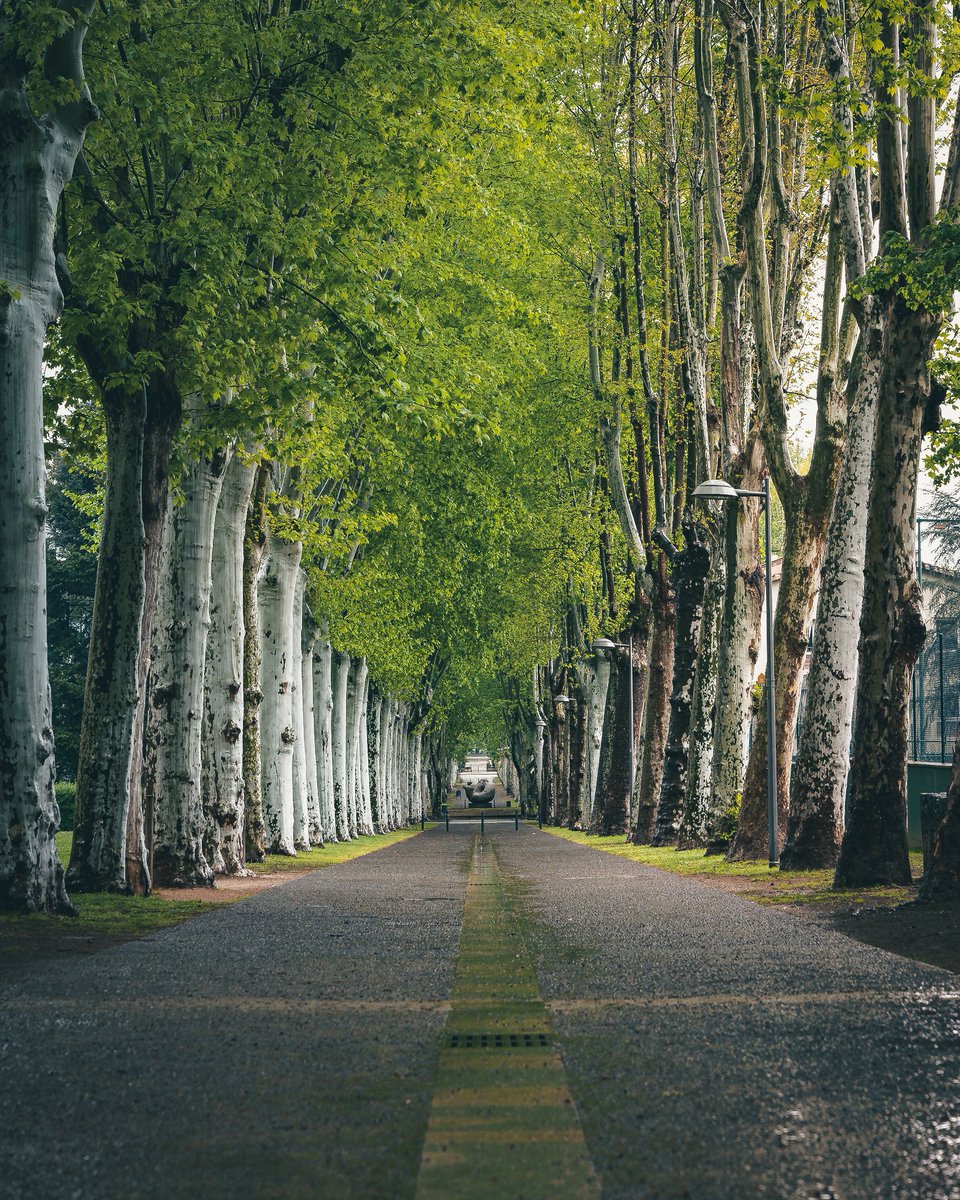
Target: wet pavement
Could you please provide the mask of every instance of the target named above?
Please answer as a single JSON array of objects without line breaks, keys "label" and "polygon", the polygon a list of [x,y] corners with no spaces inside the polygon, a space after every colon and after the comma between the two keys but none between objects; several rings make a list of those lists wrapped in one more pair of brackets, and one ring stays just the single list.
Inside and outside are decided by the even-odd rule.
[{"label": "wet pavement", "polygon": [[[470,1097],[450,1084],[451,1004],[468,958],[473,982],[495,1009],[469,1018],[509,1033],[508,1014],[476,973],[489,957],[476,938],[491,937],[488,897],[485,924],[468,921],[458,967],[458,948],[478,821],[431,832],[89,958],[53,962],[19,979],[0,978],[0,1198],[14,1200],[212,1197],[414,1197],[430,1123],[430,1156],[442,1151],[447,1194],[457,1196],[455,1158],[441,1136],[471,1124]],[[537,1030],[548,1040],[552,1095],[572,1104],[603,1197],[790,1200],[960,1200],[960,979],[695,883],[506,822],[486,825],[485,848],[495,863],[505,921],[514,932],[525,1003],[537,1005]],[[536,1171],[510,1182],[506,1139],[487,1191],[472,1150],[469,1195],[538,1197]],[[457,1102],[439,1113],[440,1093]]]}]

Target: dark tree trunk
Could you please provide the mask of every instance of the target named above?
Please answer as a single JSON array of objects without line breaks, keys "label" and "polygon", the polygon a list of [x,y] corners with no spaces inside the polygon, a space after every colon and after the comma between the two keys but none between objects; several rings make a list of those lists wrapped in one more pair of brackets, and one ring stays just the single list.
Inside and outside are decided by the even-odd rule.
[{"label": "dark tree trunk", "polygon": [[670,717],[653,842],[657,846],[675,845],[677,841],[684,808],[697,651],[702,620],[706,580],[710,565],[710,552],[702,525],[689,521],[684,525],[685,547],[675,561],[676,620],[674,666],[670,707]]},{"label": "dark tree trunk", "polygon": [[[182,418],[178,393],[168,380],[155,380],[146,389],[103,394],[107,431],[107,487],[78,766],[76,826],[68,880],[78,891],[121,890],[148,893],[151,875],[148,843],[152,841],[152,814],[142,811],[143,739],[147,681],[173,440]],[[83,355],[89,362],[94,351],[87,347]]]},{"label": "dark tree trunk", "polygon": [[640,759],[636,802],[637,814],[632,836],[634,844],[648,844],[652,839],[663,771],[670,712],[669,700],[674,667],[675,599],[666,574],[666,564],[662,562],[658,574],[657,594],[654,601],[646,697],[643,724],[642,754]]},{"label": "dark tree trunk", "polygon": [[585,704],[578,688],[571,688],[571,701],[567,708],[567,720],[569,728],[569,759],[567,773],[568,784],[567,791],[568,802],[566,817],[566,824],[571,830],[580,827],[582,815],[580,801],[581,784],[584,767],[584,754]]},{"label": "dark tree trunk", "polygon": [[597,793],[591,820],[591,832],[603,835],[623,833],[626,829],[627,803],[629,788],[629,706],[627,690],[632,669],[625,656],[618,652],[613,662],[606,696]]}]

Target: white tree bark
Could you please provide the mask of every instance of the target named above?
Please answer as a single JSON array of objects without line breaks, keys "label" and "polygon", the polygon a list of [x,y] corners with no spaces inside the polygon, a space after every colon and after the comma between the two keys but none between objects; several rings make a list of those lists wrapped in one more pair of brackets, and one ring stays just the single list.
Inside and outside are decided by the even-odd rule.
[{"label": "white tree bark", "polygon": [[356,770],[358,805],[358,829],[361,834],[369,836],[374,832],[372,812],[368,735],[369,677],[367,659],[361,659],[357,674],[358,702],[357,709]]},{"label": "white tree bark", "polygon": [[305,717],[303,705],[303,622],[306,575],[299,569],[295,586],[292,628],[291,698],[294,736],[292,774],[293,798],[293,829],[294,845],[297,850],[308,850],[310,846],[309,815],[310,801],[307,779],[307,769],[305,743]]},{"label": "white tree bark", "polygon": [[318,795],[324,840],[334,842],[338,841],[334,797],[334,775],[332,741],[333,690],[332,648],[322,627],[314,649],[314,721],[317,761]]},{"label": "white tree bark", "polygon": [[594,665],[577,664],[577,674],[586,699],[586,717],[584,765],[581,781],[581,824],[584,829],[589,829],[592,817],[598,782],[607,692],[609,685],[611,662],[607,656],[598,656]]},{"label": "white tree bark", "polygon": [[359,662],[355,660],[350,660],[350,668],[347,680],[346,707],[346,799],[347,817],[350,837],[355,839],[358,835],[357,808],[357,712],[359,705],[359,699],[357,682]]},{"label": "white tree bark", "polygon": [[301,676],[304,734],[304,750],[306,777],[309,840],[311,844],[322,846],[324,839],[319,790],[314,685],[314,651],[317,633],[316,626],[310,614],[305,612],[303,621],[302,666]]},{"label": "white tree bark", "polygon": [[748,500],[728,507],[726,539],[729,566],[718,659],[718,687],[714,737],[709,825],[713,823],[727,810],[739,806],[743,786],[751,705],[751,692],[759,646],[759,632],[763,584],[758,564],[758,507],[756,501]]},{"label": "white tree bark", "polygon": [[382,802],[382,820],[385,830],[390,831],[396,828],[394,773],[396,702],[388,697],[384,703],[381,724],[381,743],[380,762]]},{"label": "white tree bark", "polygon": [[412,738],[412,752],[410,758],[411,806],[411,821],[418,822],[422,819],[423,811],[423,796],[424,792],[423,779],[423,733],[418,731]]},{"label": "white tree bark", "polygon": [[[19,23],[30,16],[30,6],[5,6],[0,44],[0,426],[0,907],[50,913],[72,913],[55,844],[59,813],[54,791],[54,748],[47,659],[45,533],[46,515],[42,384],[46,329],[58,318],[63,300],[55,269],[54,238],[59,197],[71,177],[87,124],[97,116],[81,71],[83,37],[92,4],[62,4],[75,17],[75,26],[54,39],[45,56],[46,75],[74,97],[38,118],[29,106],[31,64],[13,46]],[[113,871],[121,887],[124,879],[122,843]]]},{"label": "white tree bark", "polygon": [[287,542],[270,532],[259,589],[263,642],[261,731],[263,815],[267,852],[294,855],[293,749],[295,740],[294,709],[295,664],[299,653],[300,631],[294,629],[294,613],[298,575],[302,548],[301,543]]},{"label": "white tree bark", "polygon": [[210,618],[214,525],[229,451],[222,451],[191,466],[182,481],[185,501],[169,511],[163,537],[156,623],[154,628],[149,710],[147,714],[145,776],[146,811],[154,813],[153,875],[157,883],[178,886],[200,886],[213,884],[213,871],[204,854],[206,827],[201,778],[202,719],[204,708],[204,673]]},{"label": "white tree bark", "polygon": [[334,800],[337,838],[345,842],[352,839],[349,814],[348,707],[348,692],[351,661],[349,654],[333,652],[333,693],[332,738]]},{"label": "white tree bark", "polygon": [[243,611],[243,547],[247,513],[257,465],[244,462],[235,454],[226,468],[215,524],[212,563],[212,588],[204,688],[205,704],[202,755],[202,778],[203,800],[208,822],[208,858],[216,874],[241,874],[245,873],[244,822],[243,731],[244,706],[243,661],[245,631]]}]

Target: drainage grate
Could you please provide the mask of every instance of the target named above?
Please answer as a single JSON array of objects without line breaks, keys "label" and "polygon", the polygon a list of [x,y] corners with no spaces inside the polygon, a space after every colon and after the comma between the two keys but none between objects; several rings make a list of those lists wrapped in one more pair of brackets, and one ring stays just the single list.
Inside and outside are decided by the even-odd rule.
[{"label": "drainage grate", "polygon": [[459,1049],[496,1048],[507,1049],[546,1048],[551,1045],[550,1034],[523,1032],[516,1033],[500,1032],[490,1032],[488,1033],[453,1033],[447,1036],[448,1048]]}]

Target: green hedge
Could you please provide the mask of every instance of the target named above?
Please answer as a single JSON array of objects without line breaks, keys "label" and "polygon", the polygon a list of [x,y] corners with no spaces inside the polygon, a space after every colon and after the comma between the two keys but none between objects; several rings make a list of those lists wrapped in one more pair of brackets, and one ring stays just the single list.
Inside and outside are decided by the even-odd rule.
[{"label": "green hedge", "polygon": [[76,784],[71,782],[59,782],[55,784],[56,797],[60,810],[60,831],[74,831]]}]

